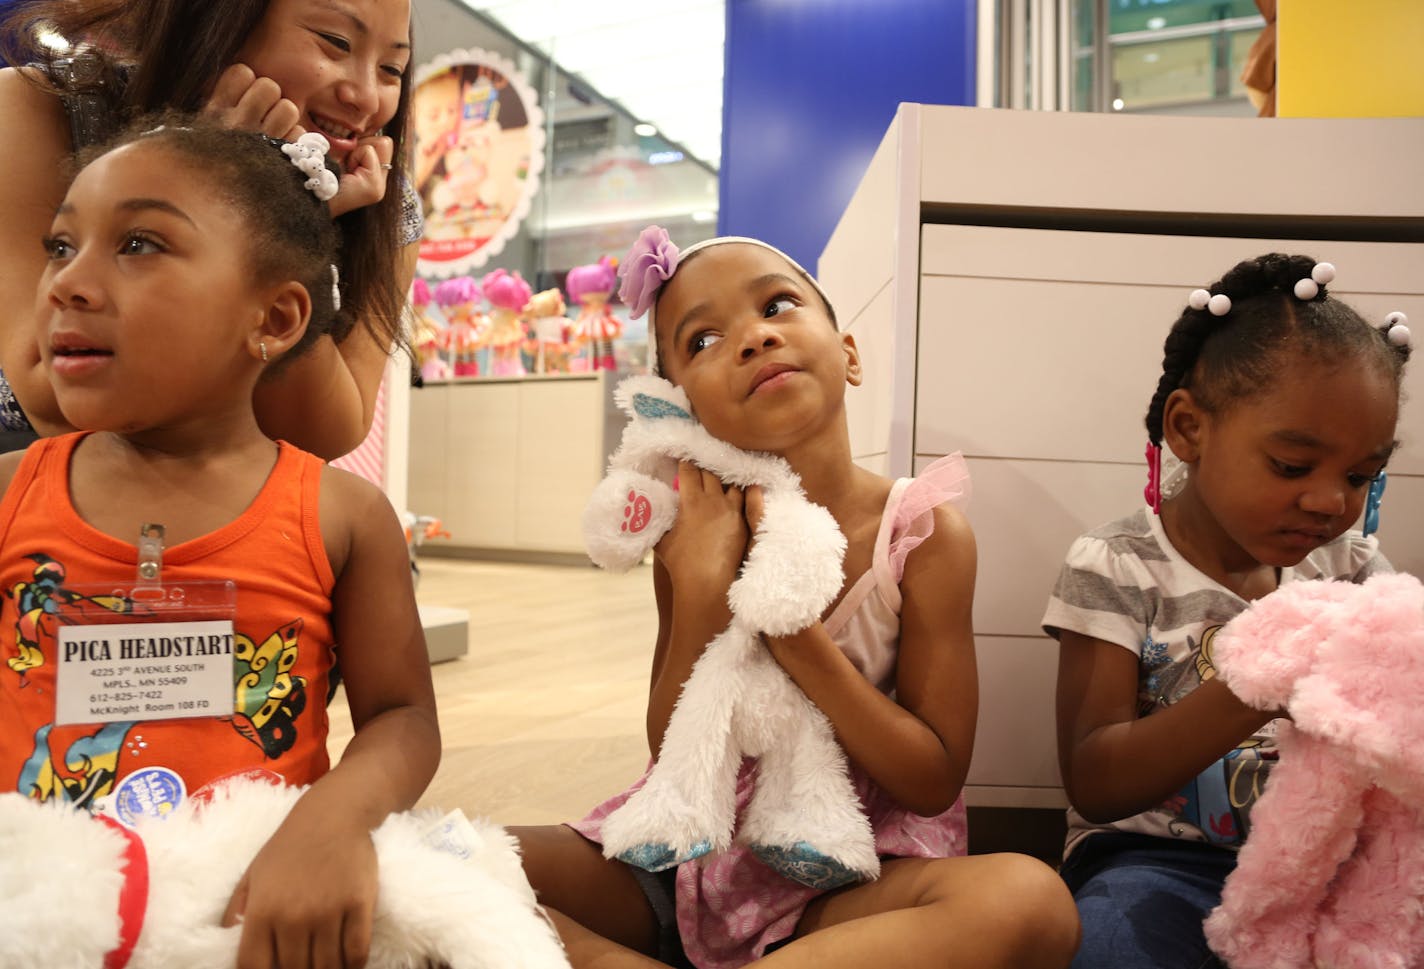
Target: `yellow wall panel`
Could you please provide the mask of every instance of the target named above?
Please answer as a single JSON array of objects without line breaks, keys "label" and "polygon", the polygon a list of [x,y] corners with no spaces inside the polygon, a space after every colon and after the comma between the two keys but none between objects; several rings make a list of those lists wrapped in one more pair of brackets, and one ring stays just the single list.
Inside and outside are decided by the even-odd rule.
[{"label": "yellow wall panel", "polygon": [[1383,117],[1424,116],[1424,71],[1420,60],[1424,45],[1424,0],[1278,0],[1277,111],[1279,117]]}]

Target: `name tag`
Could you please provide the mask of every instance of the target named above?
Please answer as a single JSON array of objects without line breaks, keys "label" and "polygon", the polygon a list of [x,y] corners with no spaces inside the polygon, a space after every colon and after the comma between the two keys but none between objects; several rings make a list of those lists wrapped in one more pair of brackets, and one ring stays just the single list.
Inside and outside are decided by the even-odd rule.
[{"label": "name tag", "polygon": [[56,724],[81,724],[223,716],[235,713],[233,650],[233,625],[230,619],[180,622],[59,626],[57,642]]}]

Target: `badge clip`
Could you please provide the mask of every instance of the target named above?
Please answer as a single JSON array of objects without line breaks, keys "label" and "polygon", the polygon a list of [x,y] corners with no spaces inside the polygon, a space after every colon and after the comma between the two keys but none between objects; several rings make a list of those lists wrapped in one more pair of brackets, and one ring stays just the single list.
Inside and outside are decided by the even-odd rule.
[{"label": "badge clip", "polygon": [[162,559],[164,547],[165,528],[162,524],[146,523],[141,526],[137,547],[138,553],[137,574],[135,588],[152,589],[161,589]]}]

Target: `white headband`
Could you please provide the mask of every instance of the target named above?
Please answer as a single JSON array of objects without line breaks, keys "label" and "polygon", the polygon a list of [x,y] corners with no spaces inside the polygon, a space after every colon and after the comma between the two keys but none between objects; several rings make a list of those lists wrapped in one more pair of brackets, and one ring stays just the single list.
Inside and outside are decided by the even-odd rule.
[{"label": "white headband", "polygon": [[[670,280],[682,263],[695,253],[718,245],[738,243],[758,246],[781,257],[810,283],[828,308],[831,304],[829,297],[816,279],[795,260],[782,250],[759,239],[737,236],[723,236],[701,241],[680,252],[667,279]],[[660,375],[656,339],[656,296],[647,308],[648,320],[648,364],[651,374]]]}]

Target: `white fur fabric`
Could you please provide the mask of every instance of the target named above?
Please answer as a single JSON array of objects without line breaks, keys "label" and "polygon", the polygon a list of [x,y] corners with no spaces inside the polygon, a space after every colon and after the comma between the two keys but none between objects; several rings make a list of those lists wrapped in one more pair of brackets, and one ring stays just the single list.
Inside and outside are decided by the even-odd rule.
[{"label": "white fur fabric", "polygon": [[[761,486],[765,501],[753,548],[728,594],[733,621],[702,653],[684,687],[665,733],[661,754],[641,790],[607,818],[602,829],[605,854],[657,870],[730,845],[734,836],[764,856],[802,847],[863,879],[876,876],[879,869],[872,832],[849,779],[845,756],[823,714],[801,692],[766,650],[762,635],[788,636],[816,622],[842,587],[845,540],[831,514],[807,499],[792,468],[778,456],[742,451],[710,435],[693,417],[685,392],[659,377],[637,376],[624,380],[614,398],[630,419],[606,477],[589,502],[584,515],[585,539],[591,558],[602,567],[623,570],[641,560],[676,520],[677,494],[670,488],[679,461],[688,460],[736,487]],[[736,777],[744,755],[759,758],[756,792],[735,832]],[[665,858],[643,865],[649,845],[667,847]],[[773,865],[790,877],[816,884],[789,870]]]},{"label": "white fur fabric", "polygon": [[[439,816],[409,813],[390,816],[372,835],[381,870],[368,967],[392,969],[442,964],[455,969],[568,969],[558,938],[538,909],[519,862],[516,842],[499,827],[472,821],[467,858],[433,846],[423,836]],[[119,939],[118,900],[122,882],[123,835],[80,811],[10,793],[0,796],[0,966],[98,967]],[[209,805],[185,801],[170,817],[143,821],[136,827],[148,856],[150,890],[142,929],[128,969],[218,969],[235,964],[240,927],[222,928],[219,923],[232,893],[250,861],[282,821],[303,790],[254,781],[235,781],[217,789]]]}]

